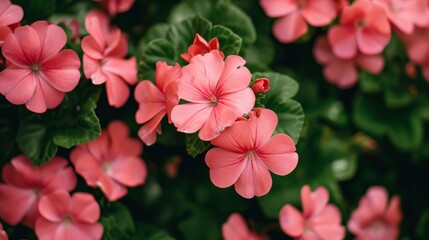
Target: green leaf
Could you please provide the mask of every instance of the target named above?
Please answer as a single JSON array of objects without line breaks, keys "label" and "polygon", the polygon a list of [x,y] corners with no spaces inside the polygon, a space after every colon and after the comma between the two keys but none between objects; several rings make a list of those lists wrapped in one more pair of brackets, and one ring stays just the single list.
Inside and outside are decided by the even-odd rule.
[{"label": "green leaf", "polygon": [[139,76],[140,79],[155,79],[156,62],[160,61],[164,61],[171,65],[175,64],[177,61],[176,54],[177,54],[176,50],[168,40],[162,39],[155,39],[147,44],[142,50],[141,57],[138,64]]},{"label": "green leaf", "polygon": [[356,171],[357,167],[357,154],[353,152],[350,148],[345,142],[335,138],[328,141],[322,142],[321,147],[320,157],[329,169],[327,173],[338,181],[342,181],[347,180],[353,177]]},{"label": "green leaf", "polygon": [[141,50],[144,49],[147,44],[152,41],[159,38],[165,38],[167,32],[170,27],[170,25],[166,23],[156,23],[149,28],[144,36],[140,41],[137,48],[141,54]]},{"label": "green leaf", "polygon": [[133,220],[131,215],[128,209],[124,205],[119,202],[110,203],[108,208],[103,209],[103,215],[100,221],[102,223],[104,231],[103,239],[107,240],[126,239],[134,239],[135,235],[135,228]]},{"label": "green leaf", "polygon": [[274,107],[279,104],[285,103],[289,99],[295,96],[298,91],[299,87],[298,83],[295,80],[288,76],[283,74],[272,72],[258,72],[253,74],[253,79],[262,78],[268,78],[270,82],[270,90],[266,94],[265,100],[264,104],[272,109]]},{"label": "green leaf", "polygon": [[206,17],[207,16],[208,16],[212,8],[212,2],[208,0],[200,0],[196,1],[190,0],[185,0],[176,5],[172,10],[168,18],[168,22],[173,23],[177,23],[185,20],[189,18],[194,17],[198,15]]},{"label": "green leaf", "polygon": [[210,30],[208,40],[210,40],[215,37],[217,37],[219,41],[221,50],[225,55],[225,56],[232,55],[237,55],[239,52],[241,48],[242,43],[242,39],[237,35],[227,28],[219,25],[214,25]]},{"label": "green leaf", "polygon": [[221,227],[215,220],[212,212],[207,209],[203,209],[195,208],[192,212],[189,218],[179,223],[179,228],[185,237],[185,239],[189,239],[193,240],[194,239],[216,240],[221,239],[220,231]]},{"label": "green leaf", "polygon": [[189,155],[190,155],[195,158],[198,155],[209,149],[211,145],[210,142],[206,142],[201,140],[198,136],[198,133],[193,133],[195,134],[190,134],[186,135],[186,149]]},{"label": "green leaf", "polygon": [[[301,104],[291,99],[290,99],[285,102],[277,105],[275,109],[273,109],[276,113],[278,117],[278,124],[275,130],[275,133],[283,133],[288,135],[294,140],[295,144],[297,144],[301,133],[304,122],[304,112],[302,108]],[[265,107],[270,108],[269,105]]]},{"label": "green leaf", "polygon": [[137,226],[136,239],[156,240],[174,240],[174,238],[164,231],[158,228],[157,227],[142,223],[136,223]]},{"label": "green leaf", "polygon": [[375,75],[367,72],[361,72],[359,76],[359,84],[361,88],[364,92],[371,93],[379,92],[382,88],[383,84],[383,81],[379,75]]}]

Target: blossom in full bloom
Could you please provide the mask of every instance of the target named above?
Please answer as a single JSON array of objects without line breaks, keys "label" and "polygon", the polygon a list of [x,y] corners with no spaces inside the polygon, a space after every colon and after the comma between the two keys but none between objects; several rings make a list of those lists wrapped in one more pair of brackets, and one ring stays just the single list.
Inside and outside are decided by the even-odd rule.
[{"label": "blossom in full bloom", "polygon": [[227,222],[225,222],[222,226],[222,235],[224,240],[262,240],[266,239],[264,236],[258,235],[250,231],[244,219],[241,215],[237,213],[232,213],[228,218]]},{"label": "blossom in full bloom", "polygon": [[256,79],[256,80],[253,84],[251,88],[255,94],[260,93],[265,93],[269,91],[270,89],[270,83],[269,79],[265,78],[258,78],[260,79]]},{"label": "blossom in full bloom", "polygon": [[35,226],[35,230],[36,234],[40,240],[64,240],[68,239],[91,240],[97,240],[101,239],[103,232],[103,228],[101,224],[97,222],[100,216],[100,207],[94,198],[91,194],[78,192],[73,194],[72,196],[66,191],[62,190],[58,190],[42,197],[38,205],[40,216],[37,220]]},{"label": "blossom in full bloom", "polygon": [[276,115],[272,110],[266,109],[257,109],[256,112],[251,112],[249,120],[243,119],[236,122],[219,136],[211,141],[215,148],[210,149],[206,154],[205,161],[210,169],[210,180],[218,187],[225,188],[234,184],[236,192],[246,198],[250,198],[267,194],[271,188],[272,182],[270,171],[278,175],[286,175],[293,171],[297,165],[298,161],[298,157],[293,140],[287,134],[280,134],[272,135],[277,125],[278,119]]},{"label": "blossom in full bloom", "polygon": [[90,35],[82,38],[82,48],[84,52],[83,63],[84,73],[86,77],[91,79],[93,84],[98,85],[105,83],[106,87],[108,101],[110,105],[118,108],[124,105],[129,97],[130,93],[129,85],[133,85],[137,83],[137,67],[136,58],[124,59],[127,52],[127,40],[118,28],[111,27],[108,16],[99,10],[92,10],[85,16],[85,25],[86,29]]},{"label": "blossom in full bloom", "polygon": [[29,161],[27,157],[21,155],[12,159],[10,164],[7,164],[3,169],[2,175],[5,183],[0,183],[0,217],[8,223],[14,225],[22,221],[29,227],[33,227],[35,222],[39,215],[37,205],[41,197],[54,191],[60,189],[67,191],[71,191],[75,188],[77,181],[73,169],[69,167],[66,159],[59,157],[55,157],[38,167],[33,166]]},{"label": "blossom in full bloom", "polygon": [[127,186],[132,187],[142,185],[145,181],[147,173],[146,165],[140,156],[143,150],[141,142],[136,139],[129,138],[129,129],[123,122],[117,121],[113,121],[108,125],[107,129],[103,130],[101,136],[97,139],[88,143],[77,146],[71,153],[70,158],[75,167],[76,172],[82,176],[90,187],[99,187],[105,195],[111,201],[115,201],[127,194]]},{"label": "blossom in full bloom", "polygon": [[3,226],[0,222],[0,240],[8,240],[9,238],[7,234],[3,229]]},{"label": "blossom in full bloom", "polygon": [[335,0],[260,0],[260,4],[265,12],[270,17],[280,17],[280,19],[275,22],[273,26],[273,34],[280,42],[289,43],[294,41],[305,34],[308,30],[307,22],[311,25],[317,27],[328,25],[337,15],[337,6]]},{"label": "blossom in full bloom", "polygon": [[0,1],[0,48],[8,34],[13,32],[11,27],[15,27],[22,20],[23,16],[23,10],[20,6],[12,4],[11,4],[10,0],[4,0]]},{"label": "blossom in full bloom", "polygon": [[136,0],[93,0],[97,2],[98,2],[106,9],[109,14],[109,15],[113,16],[117,14],[118,13],[122,13],[127,11],[131,8],[135,1]]},{"label": "blossom in full bloom", "polygon": [[400,207],[400,200],[398,196],[394,196],[388,204],[388,192],[384,187],[378,186],[373,186],[368,189],[366,194],[361,199],[358,207],[352,214],[348,222],[347,226],[350,231],[351,232],[356,235],[357,240],[371,239],[372,240],[393,240],[398,238],[399,232],[399,225],[402,219],[402,215]]},{"label": "blossom in full bloom", "polygon": [[388,18],[392,24],[396,26],[398,29],[404,33],[409,34],[413,31],[415,25],[420,26],[427,26],[429,23],[429,8],[427,4],[426,0],[371,0],[377,5],[378,5],[384,9]]},{"label": "blossom in full bloom", "polygon": [[[185,61],[189,62],[191,58],[199,54],[204,54],[208,53],[212,50],[219,50],[220,48],[218,38],[215,37],[208,42],[202,37],[197,33],[194,39],[194,41],[192,45],[188,48],[188,52],[186,53],[181,54],[181,56]],[[223,52],[219,51],[219,53],[222,57],[223,59],[224,55]]]},{"label": "blossom in full bloom", "polygon": [[167,114],[169,119],[169,123],[171,123],[171,112],[174,106],[178,104],[179,100],[177,94],[178,89],[177,80],[180,76],[181,72],[181,67],[177,64],[174,66],[169,66],[164,62],[156,62],[156,87],[150,80],[145,80],[138,83],[134,93],[134,97],[139,104],[139,108],[135,115],[137,123],[144,124],[140,129],[138,133],[139,137],[146,145],[150,146],[156,142],[156,133],[161,134],[161,119]]},{"label": "blossom in full bloom", "polygon": [[224,62],[222,57],[216,49],[204,55],[198,55],[193,57],[188,65],[182,68],[182,76],[178,82],[178,97],[189,102],[187,103],[178,105],[173,108],[171,118],[178,131],[186,133],[196,133],[199,129],[199,136],[201,140],[208,141],[213,139],[218,136],[224,129],[232,125],[237,118],[247,113],[253,108],[255,100],[255,96],[252,90],[248,86],[251,79],[251,72],[244,66],[245,60],[239,56],[233,55],[228,56]]},{"label": "blossom in full bloom", "polygon": [[308,185],[304,185],[301,190],[301,198],[303,209],[302,213],[290,204],[286,204],[280,211],[279,218],[281,229],[288,235],[296,239],[332,240],[342,240],[345,236],[345,228],[341,224],[341,214],[337,207],[331,204],[328,204],[329,196],[329,192],[323,187],[319,187],[313,193]]},{"label": "blossom in full bloom", "polygon": [[335,56],[329,43],[326,37],[321,37],[316,40],[316,44],[314,45],[313,54],[318,63],[324,65],[323,74],[326,79],[333,84],[337,85],[340,88],[348,88],[353,86],[356,84],[358,77],[357,67],[373,74],[377,74],[381,72],[384,66],[384,59],[380,54],[374,55],[366,55],[359,52],[355,57],[348,59],[342,59]]},{"label": "blossom in full bloom", "polygon": [[344,8],[341,13],[339,24],[329,29],[328,34],[329,41],[335,55],[340,58],[351,58],[355,56],[360,52],[367,55],[372,55],[381,53],[384,49],[390,40],[391,34],[391,29],[385,11],[379,6],[368,0],[360,0],[355,2],[350,6]]},{"label": "blossom in full bloom", "polygon": [[0,73],[0,93],[4,95],[11,103],[18,105],[25,104],[28,109],[37,113],[42,113],[49,109],[57,107],[62,101],[64,97],[64,93],[72,91],[78,84],[80,77],[80,62],[79,58],[75,52],[69,49],[61,51],[67,40],[66,32],[58,26],[53,24],[49,24],[45,21],[38,21],[29,26],[28,25],[16,28],[13,34],[9,34],[3,44],[2,51],[3,55],[10,63],[7,68]]}]

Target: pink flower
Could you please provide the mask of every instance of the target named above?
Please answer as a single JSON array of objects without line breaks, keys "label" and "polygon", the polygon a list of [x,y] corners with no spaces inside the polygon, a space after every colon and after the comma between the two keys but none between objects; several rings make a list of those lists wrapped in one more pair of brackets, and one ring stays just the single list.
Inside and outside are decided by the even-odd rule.
[{"label": "pink flower", "polygon": [[256,234],[250,231],[244,219],[241,215],[237,213],[232,213],[229,217],[227,221],[222,226],[222,235],[224,240],[262,240],[267,239],[264,237]]},{"label": "pink flower", "polygon": [[255,94],[260,93],[265,93],[269,91],[270,89],[270,83],[269,79],[265,78],[260,78],[256,80],[252,86],[252,89]]},{"label": "pink flower", "polygon": [[117,14],[118,13],[122,13],[127,11],[131,8],[135,1],[136,0],[94,0],[94,1],[98,2],[106,9],[109,14],[109,15],[113,16]]},{"label": "pink flower", "polygon": [[335,55],[340,58],[352,58],[356,56],[359,51],[367,55],[373,55],[381,53],[390,40],[391,29],[385,13],[382,8],[367,0],[355,1],[350,7],[347,7],[342,11],[340,19],[340,24],[331,28],[328,33],[328,39]]},{"label": "pink flower", "polygon": [[[185,61],[189,62],[191,58],[197,55],[201,54],[203,55],[210,52],[212,50],[219,50],[220,48],[218,38],[214,37],[216,38],[211,39],[209,43],[202,37],[197,33],[194,39],[194,41],[192,45],[188,48],[188,52],[186,53],[181,54],[181,56]],[[224,55],[223,52],[219,51],[219,53],[224,59]]]},{"label": "pink flower", "polygon": [[0,222],[0,240],[7,240],[9,239],[7,233],[3,230],[3,226]]},{"label": "pink flower", "polygon": [[13,225],[17,224],[21,221],[29,227],[33,227],[36,220],[39,215],[37,207],[40,197],[59,189],[70,191],[75,188],[77,181],[73,169],[69,167],[66,159],[59,157],[55,157],[38,167],[34,167],[25,156],[21,155],[12,159],[10,164],[8,164],[4,167],[2,172],[5,183],[0,184],[0,216],[8,223]]},{"label": "pink flower", "polygon": [[70,157],[75,167],[76,172],[82,176],[90,187],[99,187],[110,201],[115,201],[121,198],[127,194],[127,186],[132,187],[142,185],[145,181],[147,173],[146,165],[140,156],[142,152],[142,144],[136,139],[129,138],[129,129],[125,124],[119,121],[115,121],[110,123],[106,130],[103,130],[101,135],[98,139],[82,145],[77,146],[71,153]]},{"label": "pink flower", "polygon": [[90,35],[83,38],[82,43],[82,48],[84,52],[83,61],[85,76],[91,79],[93,84],[98,85],[106,83],[106,88],[109,105],[119,108],[124,105],[130,94],[130,90],[128,84],[133,85],[137,83],[137,66],[135,56],[127,60],[123,59],[127,53],[127,41],[118,28],[109,26],[109,17],[99,10],[92,10],[87,15],[85,19],[85,25],[86,29]]},{"label": "pink flower", "polygon": [[348,222],[348,229],[355,234],[357,240],[369,239],[374,240],[393,240],[398,238],[399,232],[399,225],[402,219],[402,215],[400,207],[400,199],[395,195],[388,205],[388,194],[385,188],[379,186],[375,186],[369,188],[365,196],[361,198],[358,208],[353,212]]},{"label": "pink flower", "polygon": [[410,34],[413,30],[415,25],[424,26],[429,23],[429,9],[425,0],[372,0],[375,4],[381,6],[385,11],[388,18],[398,29],[407,34]]},{"label": "pink flower", "polygon": [[92,240],[96,240],[101,239],[103,232],[103,226],[97,222],[100,216],[100,208],[93,196],[87,193],[76,192],[72,196],[67,192],[63,190],[58,190],[50,194],[42,197],[38,205],[38,208],[41,216],[38,219],[35,226],[35,231],[39,240],[63,240],[67,239]]},{"label": "pink flower", "polygon": [[23,10],[20,6],[12,4],[11,4],[10,0],[3,0],[1,1],[0,2],[0,47],[2,46],[5,39],[10,32],[11,34],[13,29],[10,28],[11,25],[15,25],[21,21],[23,17]]},{"label": "pink flower", "polygon": [[169,123],[171,123],[171,112],[174,106],[178,104],[179,100],[177,94],[178,89],[177,80],[180,76],[181,72],[181,67],[177,64],[174,66],[169,66],[164,62],[156,62],[156,87],[151,81],[147,80],[141,81],[137,86],[134,93],[134,97],[139,104],[139,108],[135,115],[137,123],[144,124],[140,129],[138,133],[139,137],[146,145],[150,146],[156,142],[156,133],[161,134],[161,119],[167,114],[169,119]]},{"label": "pink flower", "polygon": [[316,41],[313,51],[314,56],[317,62],[324,65],[323,73],[326,79],[331,83],[336,85],[340,88],[347,88],[351,87],[356,84],[358,78],[358,74],[357,69],[358,67],[364,70],[373,74],[377,74],[381,72],[384,66],[384,58],[380,55],[367,55],[359,53],[354,57],[350,59],[342,59],[335,56],[332,50],[326,37],[319,37]]},{"label": "pink flower", "polygon": [[296,239],[332,240],[340,240],[345,238],[345,229],[341,224],[341,214],[337,207],[331,204],[328,204],[329,196],[329,192],[323,187],[317,188],[315,192],[311,192],[310,186],[306,185],[301,188],[301,198],[303,209],[303,213],[299,212],[296,208],[289,204],[282,207],[279,216],[280,225],[283,231],[288,235]]},{"label": "pink flower", "polygon": [[251,111],[249,120],[242,120],[238,121],[228,128],[218,137],[210,142],[217,147],[209,150],[205,158],[206,163],[210,169],[210,178],[214,185],[221,188],[225,188],[234,184],[236,192],[246,198],[250,198],[267,194],[271,188],[272,182],[270,171],[278,175],[284,176],[293,171],[297,165],[298,157],[293,140],[285,134],[272,135],[277,125],[278,119],[276,115],[272,110],[266,109],[257,109],[256,113]]},{"label": "pink flower", "polygon": [[4,71],[0,72],[0,93],[4,95],[12,103],[18,105],[25,104],[28,109],[37,113],[42,113],[49,109],[57,107],[62,101],[64,97],[64,93],[72,91],[76,86],[80,78],[80,62],[77,54],[73,51],[68,49],[60,51],[67,41],[67,37],[64,31],[59,27],[52,24],[48,25],[47,21],[38,21],[29,26],[25,26],[16,28],[13,34],[9,34],[4,42],[2,50],[3,56],[11,63]]},{"label": "pink flower", "polygon": [[248,69],[244,66],[245,60],[239,56],[233,55],[228,56],[224,62],[218,51],[214,50],[204,55],[199,55],[195,56],[191,59],[190,64],[182,68],[182,76],[178,82],[179,89],[178,92],[179,97],[189,102],[185,104],[180,104],[173,108],[171,119],[179,132],[190,133],[194,133],[200,130],[199,135],[200,139],[207,141],[211,140],[218,136],[227,127],[231,126],[237,118],[247,113],[253,108],[255,100],[255,96],[252,90],[248,86],[251,79],[251,74]]},{"label": "pink flower", "polygon": [[270,17],[282,17],[273,24],[273,34],[280,42],[287,43],[294,41],[305,34],[308,30],[307,22],[311,25],[317,27],[328,25],[337,15],[337,6],[335,0],[260,0],[260,4],[265,12]]}]

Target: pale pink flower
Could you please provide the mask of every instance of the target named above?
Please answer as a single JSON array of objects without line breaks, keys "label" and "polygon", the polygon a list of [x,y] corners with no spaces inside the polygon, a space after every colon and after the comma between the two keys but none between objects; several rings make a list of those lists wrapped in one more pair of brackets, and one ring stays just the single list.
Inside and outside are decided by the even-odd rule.
[{"label": "pale pink flower", "polygon": [[145,163],[141,158],[141,154],[143,149],[141,142],[136,139],[129,138],[129,129],[125,124],[119,121],[114,121],[109,124],[106,130],[103,130],[101,135],[98,139],[82,145],[77,146],[71,153],[70,158],[74,165],[76,172],[82,176],[90,187],[99,187],[105,195],[111,201],[115,201],[121,198],[127,194],[127,187],[133,187],[141,185],[145,182],[147,171]]},{"label": "pale pink flower", "polygon": [[222,226],[222,235],[224,240],[263,240],[267,239],[266,237],[259,235],[256,234],[250,231],[244,219],[241,215],[237,213],[232,213],[229,217],[227,221]]},{"label": "pale pink flower", "polygon": [[25,156],[21,155],[11,159],[11,164],[7,164],[3,169],[2,175],[5,183],[0,184],[0,217],[10,224],[15,225],[22,221],[29,227],[33,227],[36,220],[39,215],[37,207],[40,197],[59,189],[70,191],[75,188],[77,181],[73,169],[69,167],[66,159],[59,157],[55,157],[38,167],[33,166]]},{"label": "pale pink flower", "polygon": [[305,34],[308,30],[307,22],[311,25],[317,27],[328,25],[337,15],[337,6],[335,0],[260,0],[260,4],[265,12],[270,17],[280,17],[280,19],[275,22],[273,26],[273,34],[280,42],[287,43],[294,41]]},{"label": "pale pink flower", "polygon": [[80,77],[80,62],[79,58],[75,52],[69,49],[61,51],[67,40],[67,37],[63,29],[53,24],[48,25],[47,21],[38,21],[29,26],[24,26],[16,28],[13,34],[9,34],[5,40],[2,49],[3,55],[10,64],[7,68],[0,73],[0,93],[4,95],[12,103],[18,105],[25,104],[28,109],[37,113],[42,113],[49,109],[57,107],[62,101],[64,97],[64,93],[72,91],[78,84]]},{"label": "pale pink flower", "polygon": [[260,93],[265,93],[269,91],[270,89],[270,83],[269,79],[265,78],[258,78],[254,83],[251,88],[255,94]]},{"label": "pale pink flower", "polygon": [[156,142],[156,133],[161,134],[161,121],[165,114],[168,114],[169,123],[171,123],[171,112],[174,106],[178,104],[179,100],[177,94],[178,89],[177,80],[180,76],[181,72],[181,67],[177,64],[174,66],[169,66],[164,62],[156,62],[156,87],[150,80],[145,80],[138,83],[134,93],[134,97],[139,104],[139,108],[135,116],[137,123],[144,124],[140,129],[138,133],[139,137],[146,145],[150,146]]},{"label": "pale pink flower", "polygon": [[131,8],[135,1],[136,0],[94,0],[95,2],[99,2],[107,11],[110,14],[108,15],[114,16],[118,13],[122,13],[127,11]]},{"label": "pale pink flower", "polygon": [[290,204],[286,204],[280,211],[279,218],[281,229],[288,235],[296,239],[330,240],[342,240],[345,236],[345,228],[341,224],[341,214],[337,207],[331,204],[328,204],[329,196],[329,192],[323,187],[319,187],[313,193],[308,185],[304,185],[301,190],[301,198],[303,209],[302,213]]},{"label": "pale pink flower", "polygon": [[391,29],[385,12],[381,7],[367,0],[354,1],[351,6],[343,9],[340,19],[340,24],[329,29],[328,36],[329,41],[335,55],[341,58],[351,58],[355,56],[360,52],[369,55],[374,55],[382,52],[390,40],[391,34]]},{"label": "pale pink flower", "polygon": [[214,50],[204,55],[198,55],[193,57],[188,65],[182,68],[182,76],[178,82],[178,94],[181,99],[188,101],[188,103],[175,106],[172,111],[172,115],[171,119],[179,132],[190,133],[196,133],[199,129],[199,136],[201,140],[208,141],[213,139],[218,136],[224,129],[232,125],[237,118],[247,113],[253,108],[255,100],[255,96],[252,90],[248,86],[251,79],[251,72],[244,66],[245,60],[239,56],[233,55],[228,56],[224,62],[218,50]]},{"label": "pale pink flower", "polygon": [[351,232],[356,235],[357,240],[371,239],[372,240],[393,240],[398,239],[399,231],[399,225],[402,219],[402,213],[400,207],[400,200],[398,196],[394,196],[388,205],[388,193],[384,187],[379,186],[375,186],[369,188],[365,196],[361,198],[358,208],[353,212],[348,222],[347,226],[350,231]]},{"label": "pale pink flower", "polygon": [[109,26],[109,17],[99,10],[92,10],[86,15],[85,22],[86,29],[90,35],[83,38],[82,43],[82,48],[84,52],[83,61],[84,72],[86,77],[91,79],[93,84],[98,85],[106,83],[106,88],[109,105],[119,108],[124,105],[129,97],[130,93],[129,85],[133,85],[137,83],[137,67],[136,58],[124,59],[127,53],[127,40],[118,28]]},{"label": "pale pink flower", "polygon": [[427,25],[429,22],[429,8],[427,5],[426,0],[372,0],[375,4],[381,6],[385,11],[388,18],[391,22],[394,25],[401,31],[409,35],[414,29],[414,25],[423,26]]},{"label": "pale pink flower", "polygon": [[326,37],[319,37],[316,41],[313,51],[313,55],[318,63],[324,65],[323,72],[324,77],[331,83],[336,85],[340,88],[348,88],[354,86],[358,79],[357,67],[373,74],[377,74],[381,72],[384,66],[384,60],[382,55],[367,55],[359,53],[354,57],[350,59],[342,59],[335,56]]},{"label": "pale pink flower", "polygon": [[5,39],[9,33],[12,33],[11,25],[15,25],[17,24],[22,20],[23,16],[23,10],[20,6],[12,4],[11,4],[10,0],[1,0],[0,3],[0,47],[2,46]]},{"label": "pale pink flower", "polygon": [[78,192],[73,194],[73,197],[66,191],[62,190],[58,190],[42,197],[38,205],[40,216],[37,220],[35,226],[35,231],[39,240],[97,240],[101,239],[103,232],[103,228],[101,224],[97,222],[100,216],[100,207],[94,198],[91,194]]},{"label": "pale pink flower", "polygon": [[3,226],[0,222],[0,240],[6,240],[10,239],[8,238],[8,234],[3,230]]},{"label": "pale pink flower", "polygon": [[267,194],[271,188],[272,182],[270,171],[278,175],[284,176],[293,171],[297,165],[298,161],[298,157],[293,140],[287,134],[280,134],[272,135],[278,123],[278,119],[276,115],[272,110],[266,109],[257,109],[256,112],[250,112],[250,120],[241,120],[236,122],[219,136],[211,141],[215,148],[210,149],[206,154],[205,161],[210,169],[210,178],[214,185],[221,188],[225,188],[234,184],[236,192],[246,198],[250,198]]},{"label": "pale pink flower", "polygon": [[[202,37],[197,33],[194,39],[194,41],[192,45],[188,48],[188,52],[186,53],[181,54],[181,56],[185,61],[189,62],[191,58],[199,54],[203,55],[213,50],[220,50],[220,47],[219,42],[217,37],[213,38],[208,42]],[[219,51],[219,53],[222,57],[223,58],[224,56],[223,52]]]}]

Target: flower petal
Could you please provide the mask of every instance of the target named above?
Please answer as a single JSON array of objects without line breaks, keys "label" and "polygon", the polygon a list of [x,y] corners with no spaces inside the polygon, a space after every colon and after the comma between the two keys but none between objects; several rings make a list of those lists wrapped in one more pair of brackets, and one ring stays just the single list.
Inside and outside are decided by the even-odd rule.
[{"label": "flower petal", "polygon": [[274,23],[273,28],[273,33],[277,40],[283,43],[289,43],[294,41],[305,34],[308,30],[307,24],[302,16],[298,12],[294,12],[281,18]]},{"label": "flower petal", "polygon": [[145,164],[142,159],[136,156],[122,156],[124,157],[119,157],[112,161],[109,167],[108,174],[111,178],[122,184],[126,186],[133,187],[144,184],[147,174],[147,169]]},{"label": "flower petal", "polygon": [[9,67],[0,72],[0,93],[4,95],[7,95],[19,82],[28,77],[32,74],[30,70],[29,69],[17,68]]},{"label": "flower petal", "polygon": [[68,192],[64,190],[58,190],[49,194],[41,197],[38,206],[39,211],[42,217],[48,220],[53,222],[57,222],[61,221],[64,216],[68,213],[69,207],[70,196]]},{"label": "flower petal", "polygon": [[38,21],[31,24],[31,27],[36,30],[39,36],[40,40],[41,47],[40,54],[40,60],[42,61],[53,56],[59,52],[64,46],[66,44],[67,38],[65,31],[60,27],[54,24],[50,24],[46,21]]},{"label": "flower petal", "polygon": [[94,38],[93,36],[87,36],[82,39],[81,46],[84,53],[85,54],[94,59],[103,59],[103,51],[104,51]]},{"label": "flower petal", "polygon": [[180,104],[173,108],[172,113],[172,120],[175,126],[177,127],[177,131],[187,133],[194,133],[198,131],[208,119],[211,115],[213,110],[212,106],[208,104],[199,104],[189,103],[187,104]]},{"label": "flower petal", "polygon": [[23,189],[15,187],[11,185],[4,184],[0,184],[0,197],[1,201],[0,208],[0,217],[9,224],[14,225],[18,224],[24,217],[31,208],[36,204],[37,198],[35,192],[31,189]]},{"label": "flower petal", "polygon": [[356,32],[356,41],[360,51],[365,54],[370,55],[376,54],[380,54],[383,50],[390,40],[390,31],[389,34],[384,34],[374,30],[370,28],[366,28],[361,31]]},{"label": "flower petal", "polygon": [[[203,55],[198,55],[192,58],[189,65],[193,65],[195,69],[196,68],[204,75],[206,79],[200,79],[206,81],[202,85],[205,90],[209,90],[213,92],[218,84],[218,82],[224,68],[224,63],[223,59],[217,50],[215,50]],[[194,77],[199,77],[198,75]]]},{"label": "flower petal", "polygon": [[267,166],[272,173],[283,176],[288,174],[293,171],[296,167],[298,163],[298,155],[296,152],[295,145],[292,139],[288,136],[284,134],[278,134],[274,136],[257,151],[256,153],[260,158]]},{"label": "flower petal", "polygon": [[347,59],[354,57],[357,53],[357,46],[354,28],[347,26],[333,26],[328,32],[328,38],[330,45],[332,48],[333,52],[338,58],[342,58]]},{"label": "flower petal", "polygon": [[279,218],[281,229],[288,235],[292,237],[297,237],[301,236],[304,232],[304,218],[302,214],[294,207],[292,205],[286,204],[288,205],[283,206],[281,210],[280,211]]},{"label": "flower petal", "polygon": [[166,111],[165,100],[164,96],[158,88],[151,82],[147,80],[139,82],[134,92],[134,97],[139,104],[139,108],[136,113],[135,117],[137,123],[141,124],[147,122],[158,114]]},{"label": "flower petal", "polygon": [[373,74],[377,74],[381,72],[383,70],[384,64],[384,58],[380,55],[367,55],[359,54],[357,58],[356,57],[356,61],[359,66],[359,67],[368,72]]},{"label": "flower petal", "polygon": [[231,55],[226,58],[222,74],[219,79],[219,81],[216,88],[216,92],[223,94],[238,91],[248,87],[251,80],[251,74],[249,70],[243,65],[247,62],[239,56]]},{"label": "flower petal", "polygon": [[250,233],[246,223],[242,216],[238,213],[234,213],[229,216],[229,217],[227,221],[222,226],[222,233],[224,240],[237,240],[246,239],[248,238]]},{"label": "flower petal", "polygon": [[123,197],[127,194],[127,188],[120,184],[115,181],[106,175],[105,174],[101,174],[98,180],[97,184],[101,189],[109,201],[115,201]]},{"label": "flower petal", "polygon": [[358,73],[355,65],[353,61],[349,60],[344,60],[338,59],[325,66],[323,73],[326,79],[333,84],[334,84],[343,89],[351,87],[356,84],[358,77]]},{"label": "flower petal", "polygon": [[164,112],[160,112],[151,119],[148,121],[139,129],[138,134],[141,140],[148,146],[149,146],[153,145],[156,141],[156,134],[157,130],[161,128],[161,121],[165,114]]},{"label": "flower petal", "polygon": [[[37,63],[40,61],[41,49],[41,43],[38,32],[33,28],[27,25],[25,26],[19,27],[14,31],[14,35],[16,39],[16,40],[23,52],[26,60],[27,66],[31,64]],[[5,44],[8,39],[8,37],[5,41]],[[27,40],[31,39],[31,41]]]},{"label": "flower petal", "polygon": [[273,18],[278,17],[284,16],[289,14],[292,12],[297,10],[297,5],[296,1],[288,0],[260,0],[260,4],[264,11],[268,16]]},{"label": "flower petal", "polygon": [[85,223],[96,223],[100,216],[100,208],[98,204],[92,195],[88,193],[84,193],[78,192],[79,193],[74,193],[70,200],[70,214],[73,219],[80,222]]},{"label": "flower petal", "polygon": [[201,128],[199,132],[199,138],[204,141],[209,141],[215,138],[228,127],[232,125],[236,121],[237,115],[234,110],[223,104],[219,103],[216,107],[214,107],[211,114],[207,120]]},{"label": "flower petal", "polygon": [[328,24],[335,18],[337,13],[337,9],[336,2],[332,0],[311,0],[307,1],[305,7],[299,12],[309,24],[317,27],[324,26]]},{"label": "flower petal", "polygon": [[23,104],[29,101],[35,92],[36,88],[36,81],[37,81],[34,75],[30,73],[20,80],[17,83],[6,95],[6,98],[12,103],[18,105]]},{"label": "flower petal", "polygon": [[29,61],[24,53],[24,51],[21,46],[20,43],[14,34],[9,34],[4,40],[2,48],[2,53],[5,58],[12,63],[22,68],[28,68],[32,63],[32,61]]},{"label": "flower petal", "polygon": [[256,158],[252,158],[251,156],[247,155],[246,165],[242,173],[239,178],[235,184],[235,189],[242,197],[250,199],[255,196],[262,196],[268,193],[272,185],[272,181],[270,173],[267,167],[260,159]]},{"label": "flower petal", "polygon": [[228,151],[221,148],[211,148],[207,153],[205,157],[205,161],[210,169],[210,178],[213,184],[218,187],[223,188],[229,187],[235,183],[238,179],[242,173],[246,164],[243,153],[237,153]]},{"label": "flower petal", "polygon": [[111,58],[106,58],[104,63],[103,68],[104,71],[108,71],[120,77],[128,83],[128,84],[133,85],[137,83],[137,66],[136,59],[137,58],[133,57],[129,59]]},{"label": "flower petal", "polygon": [[124,80],[115,74],[109,73],[110,72],[106,73],[107,77],[106,86],[107,96],[109,104],[110,105],[117,108],[121,107],[125,104],[128,99],[130,94],[130,90],[129,87]]}]

